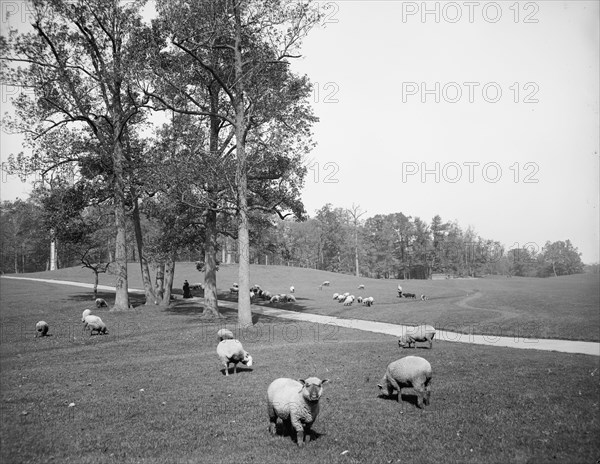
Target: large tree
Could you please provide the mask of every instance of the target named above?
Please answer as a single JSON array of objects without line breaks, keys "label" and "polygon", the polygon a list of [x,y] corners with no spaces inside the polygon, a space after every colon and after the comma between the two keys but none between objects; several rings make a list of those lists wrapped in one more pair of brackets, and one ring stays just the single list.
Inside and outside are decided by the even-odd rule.
[{"label": "large tree", "polygon": [[97,143],[95,154],[109,166],[110,180],[109,187],[112,192],[116,235],[115,242],[114,271],[116,275],[116,295],[113,309],[129,309],[127,265],[126,226],[126,178],[129,167],[125,151],[126,132],[139,120],[140,108],[145,102],[135,90],[137,53],[131,36],[141,25],[139,10],[140,2],[121,2],[113,0],[32,0],[31,5],[33,33],[12,34],[2,42],[2,58],[11,62],[14,67],[3,68],[6,81],[31,89],[14,101],[18,117],[12,127],[26,134],[28,143],[33,146],[50,133],[65,126],[73,126]]}]

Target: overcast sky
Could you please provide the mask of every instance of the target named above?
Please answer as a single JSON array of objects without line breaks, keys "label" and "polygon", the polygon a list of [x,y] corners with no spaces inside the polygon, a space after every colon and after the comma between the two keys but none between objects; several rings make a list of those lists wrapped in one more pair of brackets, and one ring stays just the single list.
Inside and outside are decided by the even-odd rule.
[{"label": "overcast sky", "polygon": [[[482,237],[501,241],[508,249],[525,245],[541,248],[545,242],[570,239],[582,254],[584,262],[599,262],[599,42],[599,5],[598,1],[466,2],[338,1],[317,3],[324,13],[322,25],[311,32],[302,49],[303,57],[292,64],[295,71],[308,74],[315,85],[313,96],[315,112],[321,121],[315,126],[316,149],[312,152],[303,200],[310,216],[327,202],[341,208],[357,204],[370,215],[399,212],[428,221],[437,213],[446,221],[456,221],[464,228],[471,225]],[[2,201],[26,196],[29,186],[3,173],[1,187]],[[17,140],[2,134],[2,160],[19,149]],[[2,112],[7,111],[5,101],[11,90],[3,87]],[[1,19],[4,33],[6,24],[4,12]]]}]

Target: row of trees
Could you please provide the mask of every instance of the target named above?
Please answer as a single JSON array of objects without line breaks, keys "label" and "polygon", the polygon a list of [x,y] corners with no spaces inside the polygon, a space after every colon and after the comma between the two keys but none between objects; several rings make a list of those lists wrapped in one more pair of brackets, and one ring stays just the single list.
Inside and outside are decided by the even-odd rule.
[{"label": "row of trees", "polygon": [[[266,214],[291,215],[302,218],[304,211],[299,195],[304,177],[303,158],[312,147],[311,128],[316,119],[309,104],[311,81],[290,71],[290,59],[298,56],[302,38],[319,22],[320,13],[307,2],[219,0],[156,0],[153,21],[144,21],[141,14],[145,1],[91,0],[32,0],[30,12],[33,32],[21,34],[16,28],[0,39],[2,81],[26,90],[13,101],[17,116],[3,121],[5,128],[25,135],[28,153],[19,153],[11,159],[12,172],[27,175],[37,171],[44,180],[35,195],[45,213],[45,225],[59,244],[77,243],[86,245],[105,240],[112,245],[111,270],[116,276],[115,309],[129,309],[127,288],[128,222],[132,224],[135,246],[142,273],[147,304],[168,300],[163,286],[152,285],[149,268],[149,257],[163,266],[165,278],[172,275],[176,254],[186,247],[201,246],[205,254],[205,313],[218,316],[216,296],[217,237],[224,234],[237,240],[240,294],[239,324],[251,325],[249,281],[250,224],[264,222]],[[99,236],[107,223],[111,223],[109,238]],[[101,256],[91,248],[87,256]]]},{"label": "row of trees", "polygon": [[[499,242],[482,238],[471,227],[464,230],[455,222],[444,222],[437,214],[430,223],[400,213],[378,215],[360,220],[360,209],[355,207],[349,210],[327,204],[305,221],[282,219],[275,215],[250,221],[250,262],[257,264],[274,264],[313,268],[351,274],[357,274],[377,278],[431,278],[434,273],[456,276],[478,276],[488,274],[543,277],[573,274],[583,272],[580,254],[570,241],[547,242],[541,247],[535,244],[507,249]],[[83,265],[95,272],[103,272],[107,263],[112,262],[114,226],[107,218],[111,213],[101,207],[87,209],[89,221],[61,219],[56,214],[64,214],[64,200],[58,210],[51,209],[43,190],[39,202],[35,194],[26,201],[5,202],[0,207],[3,222],[1,264],[3,272],[24,272],[47,269],[50,265],[49,244],[52,239],[48,224],[62,223],[64,232],[57,244],[59,266]],[[206,267],[205,232],[203,227],[176,227],[172,230],[188,230],[188,236],[164,235],[164,229],[142,208],[140,224],[143,230],[146,258],[159,273],[164,263],[165,240],[179,240],[181,244],[172,256],[172,260],[198,261],[202,269]],[[213,256],[216,264],[239,262],[237,243],[227,234],[219,233]],[[133,221],[129,221],[126,235],[128,244],[136,242]],[[130,260],[138,261],[135,247],[130,246]],[[186,218],[186,208],[182,208],[177,215]],[[174,225],[178,220],[171,217],[166,221]]]}]

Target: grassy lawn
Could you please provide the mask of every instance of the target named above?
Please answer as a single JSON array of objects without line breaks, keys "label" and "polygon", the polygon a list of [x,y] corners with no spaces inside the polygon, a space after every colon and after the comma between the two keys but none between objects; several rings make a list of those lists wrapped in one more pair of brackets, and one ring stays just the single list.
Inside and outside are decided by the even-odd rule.
[{"label": "grassy lawn", "polygon": [[[288,292],[290,285],[295,285],[297,304],[274,304],[275,307],[345,318],[352,318],[411,325],[426,323],[455,332],[496,335],[513,337],[550,338],[590,341],[600,341],[600,283],[598,274],[584,274],[545,279],[492,277],[475,279],[455,279],[436,281],[412,280],[405,281],[369,279],[314,270],[280,266],[268,266],[252,265],[251,270],[251,281],[274,293]],[[26,274],[26,276],[92,282],[92,273],[78,267],[50,272]],[[180,293],[184,278],[191,283],[203,282],[203,274],[196,271],[194,263],[177,263],[175,285]],[[230,299],[228,290],[232,283],[237,281],[237,265],[222,265],[218,274],[218,286],[221,298]],[[375,297],[375,305],[370,308],[355,304],[349,308],[332,300],[333,292]],[[406,292],[428,295],[429,301],[396,298],[396,288],[399,283]],[[131,262],[129,283],[131,288],[142,288],[139,265]],[[114,278],[109,275],[101,275],[101,283],[112,285]],[[319,290],[318,285],[328,279],[332,285]],[[365,284],[365,290],[357,290],[358,284]]]},{"label": "grassy lawn", "polygon": [[[434,370],[431,406],[419,411],[410,390],[403,390],[401,402],[379,396],[377,384],[389,362],[412,352],[400,351],[394,337],[307,323],[291,323],[257,315],[261,330],[243,333],[243,344],[256,361],[252,368],[240,368],[237,375],[224,377],[216,355],[216,325],[201,321],[198,303],[183,301],[167,311],[154,307],[125,312],[93,311],[105,321],[111,334],[91,337],[81,333],[81,311],[90,303],[90,292],[79,288],[1,279],[0,344],[0,463],[76,463],[262,463],[305,462],[360,463],[420,462],[502,463],[595,462],[600,455],[599,434],[600,361],[598,357],[437,342],[432,350],[418,348],[415,353],[429,360]],[[432,294],[430,302],[393,301],[396,282],[363,280],[368,292],[383,302],[373,307],[344,310],[330,299],[332,291],[350,291],[356,278],[344,277],[324,291],[298,279],[299,271],[254,267],[252,280],[273,291],[283,291],[293,283],[300,299],[295,309],[386,320],[393,308],[399,319],[418,320],[423,311],[442,319],[431,302],[445,301],[451,313],[494,306],[494,290],[511,284],[516,295],[527,294],[527,286],[518,279],[439,282],[404,281],[405,290]],[[299,450],[290,437],[270,437],[267,431],[266,388],[277,377],[306,378],[310,375],[332,380],[324,388],[321,413],[314,427],[318,438]],[[515,311],[551,318],[558,306],[524,304],[515,296]],[[34,324],[42,318],[50,323],[50,337],[34,339]],[[199,281],[199,273],[180,267],[177,281]],[[235,279],[233,270],[222,267],[220,288],[227,288]],[[464,307],[458,306],[466,291],[482,293]],[[235,312],[224,310],[227,325],[235,324]],[[572,284],[587,288],[585,281],[576,279]],[[573,311],[589,304],[582,298]],[[134,305],[142,303],[139,296],[132,296]],[[510,305],[512,300],[503,299],[501,306]],[[564,283],[555,279],[553,289]],[[260,275],[257,269],[274,273]],[[140,286],[132,277],[131,287]],[[533,295],[543,295],[541,287]]]}]

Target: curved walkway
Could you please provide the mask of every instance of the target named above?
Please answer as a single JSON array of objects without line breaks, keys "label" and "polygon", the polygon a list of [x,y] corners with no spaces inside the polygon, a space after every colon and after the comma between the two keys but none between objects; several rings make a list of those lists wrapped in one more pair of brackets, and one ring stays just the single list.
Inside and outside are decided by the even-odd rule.
[{"label": "curved walkway", "polygon": [[[437,330],[436,339],[444,341],[523,349],[531,349],[600,356],[600,343],[592,342],[546,339],[537,339],[514,337],[505,337],[489,335],[464,334],[441,330]],[[414,330],[414,327],[387,323],[354,319],[344,319],[335,317],[311,314],[253,305],[251,310],[257,314],[290,320],[316,323],[391,335],[399,337]],[[1,276],[5,279],[15,279],[35,281],[54,284],[67,285],[88,288],[93,288],[92,284],[47,279],[7,276]],[[115,287],[99,285],[98,290],[112,291]],[[128,289],[132,293],[145,293],[139,289]]]}]

